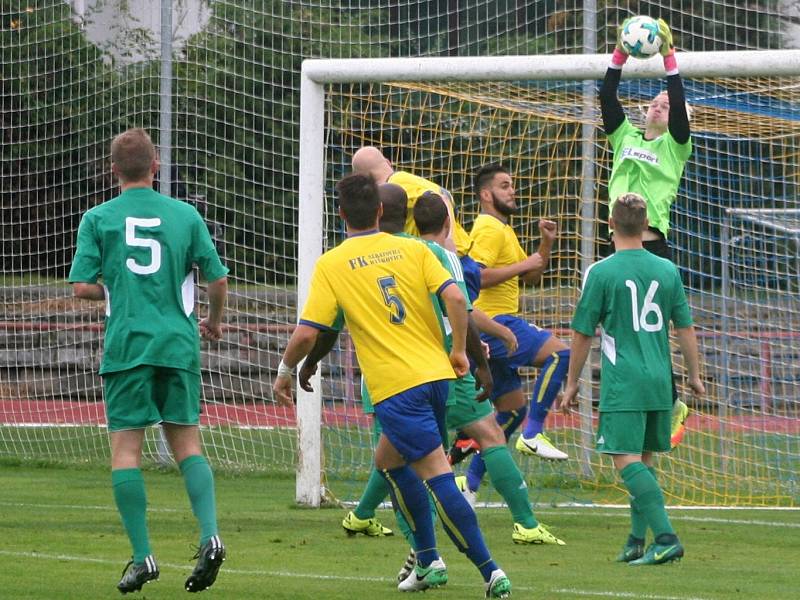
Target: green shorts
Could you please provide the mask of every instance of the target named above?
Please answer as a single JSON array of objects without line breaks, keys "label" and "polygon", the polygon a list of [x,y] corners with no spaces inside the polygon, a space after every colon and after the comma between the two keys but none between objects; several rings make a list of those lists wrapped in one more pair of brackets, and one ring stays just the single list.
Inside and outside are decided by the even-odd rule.
[{"label": "green shorts", "polygon": [[448,403],[447,416],[447,429],[461,430],[493,413],[493,406],[490,400],[479,402],[475,400],[477,393],[475,386],[475,379],[470,373],[456,381],[453,390],[454,404]]},{"label": "green shorts", "polygon": [[601,453],[638,455],[644,452],[665,452],[670,450],[671,424],[672,414],[671,410],[653,411],[601,412],[597,433],[596,450]]},{"label": "green shorts", "polygon": [[109,431],[140,429],[162,422],[184,425],[199,425],[201,382],[201,376],[186,370],[143,365],[132,369],[104,374],[103,380],[108,427]]}]

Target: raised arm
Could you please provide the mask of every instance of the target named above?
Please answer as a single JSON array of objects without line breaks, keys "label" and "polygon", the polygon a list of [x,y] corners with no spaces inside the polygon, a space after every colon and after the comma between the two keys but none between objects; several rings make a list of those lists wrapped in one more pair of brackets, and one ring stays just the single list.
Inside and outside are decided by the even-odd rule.
[{"label": "raised arm", "polygon": [[629,56],[625,51],[620,41],[620,34],[626,23],[624,22],[617,30],[617,43],[611,58],[611,62],[606,72],[599,94],[604,131],[609,136],[625,121],[625,115],[621,104],[618,99],[617,92],[621,76],[622,68]]},{"label": "raised arm", "polygon": [[662,56],[667,77],[667,91],[670,107],[669,111],[668,128],[673,139],[680,144],[686,144],[690,138],[690,126],[682,80],[679,74],[671,30],[668,25],[663,19],[659,19],[659,36],[662,41],[660,52]]}]

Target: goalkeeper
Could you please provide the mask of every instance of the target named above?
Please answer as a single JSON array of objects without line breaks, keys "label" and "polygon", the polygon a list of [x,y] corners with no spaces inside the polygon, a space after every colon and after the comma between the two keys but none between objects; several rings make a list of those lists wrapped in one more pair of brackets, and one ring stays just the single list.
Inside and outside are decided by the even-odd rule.
[{"label": "goalkeeper", "polygon": [[[643,231],[643,248],[658,256],[672,261],[672,251],[667,239],[670,226],[670,208],[675,199],[685,164],[692,151],[689,112],[677,63],[671,30],[663,19],[659,19],[659,37],[662,43],[660,48],[667,77],[667,90],[655,96],[648,107],[643,131],[634,126],[625,115],[617,94],[622,68],[629,57],[618,40],[599,93],[603,126],[613,152],[613,163],[608,183],[609,213],[611,213],[616,199],[628,193],[637,193],[646,199],[649,227]],[[686,404],[678,399],[676,389],[673,382],[673,418],[671,430],[671,444],[673,448],[680,443],[685,430],[684,426],[689,410]],[[626,20],[619,29],[620,34],[626,24]]]}]

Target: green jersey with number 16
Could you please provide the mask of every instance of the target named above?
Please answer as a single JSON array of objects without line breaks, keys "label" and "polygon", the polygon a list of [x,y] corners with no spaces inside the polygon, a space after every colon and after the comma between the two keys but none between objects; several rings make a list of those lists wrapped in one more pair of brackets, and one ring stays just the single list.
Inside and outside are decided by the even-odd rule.
[{"label": "green jersey with number 16", "polygon": [[587,336],[593,336],[596,326],[600,325],[601,339],[601,395],[599,408],[601,412],[668,410],[672,408],[672,385],[669,322],[679,329],[692,325],[691,314],[677,267],[669,261],[642,249],[618,251],[613,255],[590,266],[584,277],[583,288],[571,325],[572,329]]},{"label": "green jersey with number 16", "polygon": [[142,187],[127,190],[115,198],[91,209],[83,217],[79,226],[76,251],[69,277],[71,283],[96,283],[101,275],[106,294],[104,351],[99,374],[121,371],[141,365],[162,366],[200,373],[199,340],[195,304],[193,265],[198,265],[203,276],[211,282],[222,277],[229,271],[222,264],[203,220],[195,208],[188,204],[157,193],[151,189]]}]

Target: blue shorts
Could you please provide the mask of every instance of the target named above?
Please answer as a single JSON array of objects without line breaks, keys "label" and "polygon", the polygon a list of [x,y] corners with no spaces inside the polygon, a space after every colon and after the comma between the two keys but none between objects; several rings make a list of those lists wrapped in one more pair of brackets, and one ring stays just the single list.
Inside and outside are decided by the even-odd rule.
[{"label": "blue shorts", "polygon": [[375,415],[378,419],[384,434],[407,462],[412,463],[425,457],[443,443],[445,427],[446,404],[449,388],[449,380],[442,380],[423,384],[409,389],[385,399],[374,406]]},{"label": "blue shorts", "polygon": [[514,355],[508,356],[507,349],[500,339],[482,334],[481,339],[490,346],[489,364],[494,381],[491,399],[494,400],[521,387],[521,382],[518,372],[519,368],[533,366],[534,360],[539,351],[546,341],[552,336],[551,332],[537,327],[514,315],[496,315],[493,320],[511,329],[517,339],[518,346]]}]

